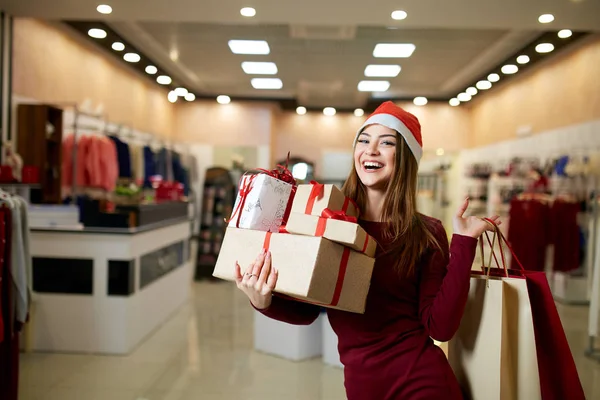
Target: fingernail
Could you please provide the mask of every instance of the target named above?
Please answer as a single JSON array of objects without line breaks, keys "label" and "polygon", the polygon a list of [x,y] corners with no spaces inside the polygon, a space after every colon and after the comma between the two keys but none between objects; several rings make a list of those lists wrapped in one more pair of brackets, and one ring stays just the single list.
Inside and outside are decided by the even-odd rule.
[{"label": "fingernail", "polygon": [[272,258],[271,257],[271,252],[269,252],[271,251],[267,252],[266,257],[268,259]]}]

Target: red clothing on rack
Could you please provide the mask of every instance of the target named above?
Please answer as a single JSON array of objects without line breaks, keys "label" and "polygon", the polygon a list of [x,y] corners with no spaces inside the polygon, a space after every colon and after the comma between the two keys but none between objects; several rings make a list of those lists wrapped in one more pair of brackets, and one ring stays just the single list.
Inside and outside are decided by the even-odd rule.
[{"label": "red clothing on rack", "polygon": [[[523,199],[513,198],[510,205],[508,239],[516,255],[524,266],[531,270],[544,271],[546,258],[546,250],[550,240],[550,206],[542,201],[531,199]],[[513,259],[511,262],[511,268],[516,270],[519,268]]]},{"label": "red clothing on rack", "polygon": [[[471,269],[475,254],[477,239],[454,234],[450,247],[444,228],[440,221],[427,217],[427,221],[440,245],[442,250],[430,249],[417,264],[415,277],[400,280],[391,257],[383,252],[394,245],[383,237],[382,230],[384,223],[359,221],[360,225],[382,245],[378,249],[365,314],[359,314],[330,309],[326,310],[332,327],[338,336],[340,357],[344,365],[345,383],[348,400],[437,399],[457,400],[462,398],[461,390],[444,353],[432,340],[447,341],[453,337],[460,324],[469,291]],[[266,316],[292,324],[310,324],[319,316],[320,308],[314,305],[287,300],[274,295],[271,307],[260,311]]]},{"label": "red clothing on rack", "polygon": [[579,203],[565,201],[559,199],[555,200],[551,209],[552,234],[551,241],[554,245],[554,255],[553,270],[567,272],[579,268],[580,264],[580,242],[579,227],[577,221],[577,216],[581,208]]}]

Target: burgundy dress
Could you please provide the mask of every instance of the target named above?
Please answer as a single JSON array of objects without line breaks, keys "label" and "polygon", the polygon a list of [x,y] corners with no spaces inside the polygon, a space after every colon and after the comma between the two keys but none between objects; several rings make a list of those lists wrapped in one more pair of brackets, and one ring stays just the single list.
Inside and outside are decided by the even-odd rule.
[{"label": "burgundy dress", "polygon": [[[449,248],[445,231],[440,221],[426,217],[443,251],[431,249],[422,257],[417,266],[417,274],[409,279],[400,279],[389,256],[381,256],[382,247],[378,251],[365,313],[359,314],[327,309],[332,327],[338,336],[338,346],[341,360],[344,365],[345,385],[348,400],[371,400],[462,399],[460,387],[442,350],[434,344],[431,338],[444,342],[452,338],[457,330],[462,317],[468,294],[471,268],[475,255],[477,239],[454,234]],[[313,305],[287,300],[274,296],[270,307],[261,311],[266,316],[292,324],[310,324],[318,317],[320,309]],[[360,225],[385,248],[391,246],[382,239],[382,223],[359,221]]]}]

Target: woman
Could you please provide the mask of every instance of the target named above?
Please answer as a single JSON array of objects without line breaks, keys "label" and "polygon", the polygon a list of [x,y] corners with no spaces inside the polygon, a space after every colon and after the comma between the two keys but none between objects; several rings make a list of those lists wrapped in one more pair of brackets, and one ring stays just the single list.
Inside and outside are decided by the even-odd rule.
[{"label": "woman", "polygon": [[[329,320],[338,337],[340,357],[345,367],[345,385],[348,400],[366,400],[461,399],[462,395],[457,381],[442,350],[434,344],[431,338],[444,342],[450,340],[458,329],[468,295],[471,268],[475,255],[477,239],[490,226],[480,218],[463,216],[468,206],[467,198],[454,217],[454,233],[450,247],[441,221],[416,213],[417,171],[422,152],[421,129],[416,117],[390,102],[385,102],[371,115],[359,130],[354,142],[354,167],[343,188],[346,195],[356,201],[363,213],[358,223],[379,243],[365,314],[358,314],[328,309]],[[252,305],[266,316],[292,324],[310,324],[318,317],[320,310],[317,306],[271,296],[278,277],[276,266],[272,267],[270,253],[260,255],[242,276],[239,264],[235,266],[237,285],[249,298]]]}]

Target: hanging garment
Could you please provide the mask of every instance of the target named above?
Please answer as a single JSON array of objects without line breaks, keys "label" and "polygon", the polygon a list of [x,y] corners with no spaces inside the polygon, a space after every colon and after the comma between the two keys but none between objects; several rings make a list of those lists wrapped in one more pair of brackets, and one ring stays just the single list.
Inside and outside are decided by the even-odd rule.
[{"label": "hanging garment", "polygon": [[[508,239],[513,249],[517,256],[526,267],[531,270],[544,271],[546,259],[546,251],[547,247],[550,242],[550,210],[549,205],[537,200],[513,198],[510,204]],[[511,268],[516,268],[515,260],[511,260]]]},{"label": "hanging garment", "polygon": [[150,177],[157,175],[157,167],[156,156],[152,149],[148,146],[144,146],[143,150],[144,166],[144,186],[150,187]]},{"label": "hanging garment", "polygon": [[130,152],[128,144],[122,141],[118,138],[114,136],[108,136],[114,143],[116,147],[117,151],[118,162],[119,170],[119,177],[126,178],[132,178],[131,167],[131,163]]},{"label": "hanging garment", "polygon": [[143,147],[136,145],[130,145],[131,154],[132,162],[132,170],[133,178],[137,181],[144,181],[145,166],[144,165],[144,151]]},{"label": "hanging garment", "polygon": [[161,148],[157,154],[156,157],[156,174],[162,176],[163,180],[168,180],[167,163],[167,151],[165,148]]},{"label": "hanging garment", "polygon": [[563,201],[558,198],[552,205],[550,218],[552,230],[551,231],[551,240],[554,245],[554,254],[553,267],[555,271],[567,272],[579,268],[581,260],[580,255],[580,229],[577,222],[577,216],[581,208],[579,203]]}]

